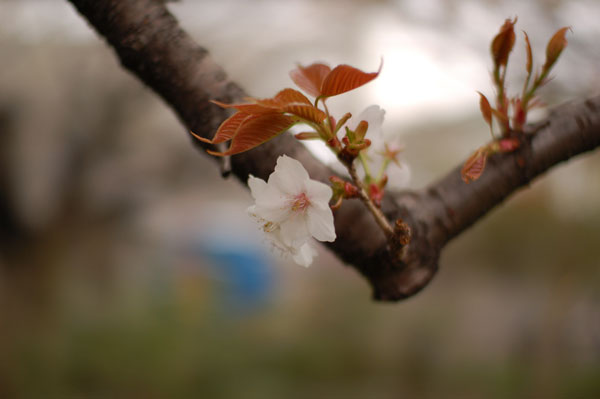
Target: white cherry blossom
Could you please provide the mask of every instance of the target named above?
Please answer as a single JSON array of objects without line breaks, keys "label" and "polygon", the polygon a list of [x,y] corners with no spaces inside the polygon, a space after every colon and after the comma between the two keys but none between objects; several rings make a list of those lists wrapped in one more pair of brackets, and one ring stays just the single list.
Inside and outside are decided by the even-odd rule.
[{"label": "white cherry blossom", "polygon": [[[363,110],[358,116],[350,118],[347,123],[348,128],[352,130],[356,129],[361,120],[368,122],[368,130],[366,136],[371,141],[371,145],[367,151],[371,173],[377,173],[383,162],[384,157],[382,155],[385,149],[385,144],[392,148],[402,147],[396,140],[385,137],[382,127],[385,115],[385,111],[377,105],[371,105]],[[404,188],[408,185],[411,175],[410,168],[406,162],[399,160],[397,164],[395,163],[389,166],[386,171],[388,178],[388,187],[397,189]]]},{"label": "white cherry blossom", "polygon": [[321,241],[334,241],[336,237],[333,221],[333,215],[329,205],[329,201],[332,195],[332,189],[327,185],[311,179],[301,163],[283,154],[278,158],[275,170],[269,177],[268,182],[253,176],[249,176],[248,183],[256,203],[247,210],[253,216],[263,225],[263,229],[275,247],[286,253],[290,254],[297,263],[307,266],[311,263],[316,252],[308,243],[311,237]]}]

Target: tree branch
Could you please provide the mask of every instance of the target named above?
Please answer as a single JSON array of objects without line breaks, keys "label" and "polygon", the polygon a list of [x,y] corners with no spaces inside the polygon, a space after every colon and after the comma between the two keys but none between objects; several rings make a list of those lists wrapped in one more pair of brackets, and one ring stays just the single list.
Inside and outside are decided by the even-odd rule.
[{"label": "tree branch", "polygon": [[[581,102],[558,106],[543,123],[530,127],[525,145],[514,153],[491,156],[482,178],[468,185],[460,179],[460,166],[424,190],[387,195],[381,208],[390,220],[400,218],[411,227],[412,237],[410,244],[405,247],[402,259],[396,259],[388,247],[386,237],[360,201],[346,201],[335,215],[337,240],[328,245],[342,260],[356,268],[371,284],[376,300],[398,300],[414,295],[429,283],[437,270],[440,252],[446,243],[458,235],[513,193],[553,166],[577,154],[592,150],[600,145],[600,96]],[[172,107],[186,128],[204,137],[211,137],[218,126],[227,115],[223,110],[209,103],[209,98],[232,103],[246,96],[242,89],[228,80],[223,70],[212,61],[206,50],[198,46],[179,26],[176,20],[159,0],[69,0],[116,52],[123,66],[157,93]],[[285,153],[301,161],[313,178],[326,181],[333,172],[317,160],[299,143],[289,135],[284,135],[261,146],[232,158],[232,171],[244,183],[250,173],[265,180],[271,172],[278,156]]]}]

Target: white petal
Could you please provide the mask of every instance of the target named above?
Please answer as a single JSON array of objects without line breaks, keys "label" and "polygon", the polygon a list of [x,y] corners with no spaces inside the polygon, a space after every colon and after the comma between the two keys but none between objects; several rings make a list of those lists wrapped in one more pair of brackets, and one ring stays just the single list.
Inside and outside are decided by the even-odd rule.
[{"label": "white petal", "polygon": [[306,242],[310,237],[307,221],[304,214],[293,213],[291,217],[280,223],[281,233],[281,237],[285,245],[297,247]]},{"label": "white petal", "polygon": [[369,125],[367,136],[373,142],[377,140],[382,137],[382,127],[384,119],[385,110],[381,109],[378,105],[371,105],[365,109],[357,116],[350,119],[348,123],[348,127],[354,131],[360,122],[360,121],[365,120]]},{"label": "white petal", "polygon": [[411,170],[408,164],[405,162],[400,161],[400,167],[394,163],[390,163],[390,164],[387,170],[388,180],[388,187],[395,189],[402,189],[407,187],[410,181],[411,177]]},{"label": "white petal", "polygon": [[282,240],[281,237],[281,233],[280,229],[278,225],[273,225],[273,228],[271,230],[265,231],[265,235],[267,238],[274,246],[275,247],[283,252],[290,252],[291,248],[285,245]]},{"label": "white petal", "polygon": [[287,198],[284,194],[270,186],[263,180],[250,175],[248,181],[248,185],[256,202],[256,205],[252,207],[252,213],[257,216],[270,221],[275,221],[277,222],[287,216],[287,212],[286,208]]},{"label": "white petal", "polygon": [[317,251],[308,243],[305,243],[297,250],[292,259],[298,264],[302,266],[307,267],[312,264],[313,258],[317,255]]},{"label": "white petal", "polygon": [[305,182],[306,194],[311,204],[316,207],[322,209],[329,208],[329,202],[332,196],[333,192],[330,186],[315,180],[309,180]]},{"label": "white petal", "polygon": [[330,208],[324,209],[313,207],[309,207],[307,214],[308,229],[311,235],[316,239],[320,241],[326,241],[331,242],[336,239],[333,214]]},{"label": "white petal", "polygon": [[255,213],[262,218],[277,223],[286,219],[289,217],[292,211],[287,197],[277,189],[267,185],[267,188],[256,197]]},{"label": "white petal", "polygon": [[275,170],[269,177],[268,184],[277,188],[288,195],[294,196],[302,192],[304,185],[304,181],[308,180],[309,176],[307,172],[300,162],[285,155],[278,158]]},{"label": "white petal", "polygon": [[249,175],[248,181],[247,183],[251,191],[251,194],[253,197],[255,199],[263,193],[267,188],[267,183],[263,180],[259,178],[254,177],[253,175]]},{"label": "white petal", "polygon": [[281,235],[281,230],[278,225],[273,230],[266,232],[266,236],[273,246],[283,257],[287,257],[291,255],[293,260],[298,264],[307,267],[312,263],[313,258],[317,255],[317,251],[312,246],[306,242],[304,242],[297,247],[286,245],[283,241]]}]

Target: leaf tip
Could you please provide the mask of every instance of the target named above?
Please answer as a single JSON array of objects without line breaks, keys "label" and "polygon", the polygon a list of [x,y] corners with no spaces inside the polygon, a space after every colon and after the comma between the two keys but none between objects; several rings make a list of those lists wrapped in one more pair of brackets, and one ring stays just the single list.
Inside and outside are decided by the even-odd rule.
[{"label": "leaf tip", "polygon": [[210,144],[214,144],[212,140],[207,139],[199,135],[194,133],[193,131],[189,131],[190,134],[198,140],[204,143]]}]

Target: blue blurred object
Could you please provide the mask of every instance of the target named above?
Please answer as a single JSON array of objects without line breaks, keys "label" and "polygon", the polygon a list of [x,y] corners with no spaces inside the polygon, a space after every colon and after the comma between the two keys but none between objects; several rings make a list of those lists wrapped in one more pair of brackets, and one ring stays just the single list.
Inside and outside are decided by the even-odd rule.
[{"label": "blue blurred object", "polygon": [[203,259],[198,263],[204,270],[209,278],[221,283],[223,302],[227,310],[244,313],[255,311],[264,306],[273,290],[274,272],[272,263],[262,246],[253,246],[243,240],[213,240],[200,240],[195,243],[193,251],[194,255]]}]

